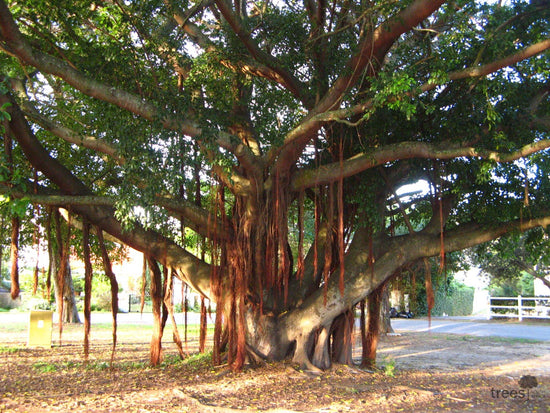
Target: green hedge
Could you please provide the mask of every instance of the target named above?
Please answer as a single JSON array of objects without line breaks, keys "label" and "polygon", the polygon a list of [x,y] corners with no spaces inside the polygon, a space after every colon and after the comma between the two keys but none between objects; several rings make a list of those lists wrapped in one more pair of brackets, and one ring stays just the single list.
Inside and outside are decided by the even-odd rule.
[{"label": "green hedge", "polygon": [[[435,303],[432,312],[432,316],[441,316],[444,314],[451,316],[466,316],[471,315],[473,310],[474,288],[466,286],[453,280],[449,284],[445,290],[445,285],[437,286],[435,293]],[[427,316],[427,310],[426,295],[424,286],[422,285],[418,293],[416,305],[416,314],[420,316]]]},{"label": "green hedge", "polygon": [[467,316],[471,315],[473,310],[474,288],[458,284],[452,283],[450,289],[449,287],[446,293],[444,289],[437,289],[435,296],[435,304],[431,315],[437,316],[441,316],[444,314],[451,316]]}]

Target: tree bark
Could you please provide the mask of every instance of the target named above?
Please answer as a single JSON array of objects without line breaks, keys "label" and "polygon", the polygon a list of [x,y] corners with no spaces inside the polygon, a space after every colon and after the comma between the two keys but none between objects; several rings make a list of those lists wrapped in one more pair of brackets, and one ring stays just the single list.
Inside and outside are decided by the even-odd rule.
[{"label": "tree bark", "polygon": [[90,224],[84,223],[82,240],[83,256],[85,267],[84,303],[84,354],[85,360],[88,360],[89,350],[89,337],[91,325],[91,304],[92,284],[93,272],[91,260],[91,255],[89,239]]},{"label": "tree bark", "polygon": [[332,324],[332,332],[331,359],[335,362],[349,365],[353,364],[352,358],[353,342],[353,333],[355,318],[354,309],[349,309],[335,319]]},{"label": "tree bark", "polygon": [[64,302],[63,309],[63,319],[65,323],[74,324],[79,324],[81,323],[76,303],[74,285],[72,277],[72,272],[70,266],[69,260],[67,258],[66,265],[66,269],[64,273],[65,279],[63,283],[64,288],[63,297]]},{"label": "tree bark", "polygon": [[151,341],[150,361],[152,366],[156,366],[161,362],[162,354],[162,343],[163,327],[161,310],[163,294],[162,293],[162,274],[156,261],[148,257],[148,261],[151,272],[151,276],[150,291],[152,300],[153,314],[154,320],[153,333]]},{"label": "tree bark", "polygon": [[378,341],[381,330],[381,312],[384,293],[387,289],[387,281],[370,293],[367,300],[368,306],[368,324],[366,333],[362,341],[363,348],[362,353],[362,359],[361,366],[365,368],[371,368],[376,366],[376,354]]},{"label": "tree bark", "polygon": [[391,307],[389,297],[390,299],[390,292],[387,283],[383,290],[382,295],[382,299],[380,309],[380,333],[385,335],[394,333],[391,323],[390,312]]},{"label": "tree bark", "polygon": [[11,224],[12,224],[11,233],[11,246],[10,250],[11,268],[11,295],[12,301],[19,297],[20,292],[19,279],[19,268],[18,264],[19,260],[19,242],[20,220],[18,217],[12,217]]}]

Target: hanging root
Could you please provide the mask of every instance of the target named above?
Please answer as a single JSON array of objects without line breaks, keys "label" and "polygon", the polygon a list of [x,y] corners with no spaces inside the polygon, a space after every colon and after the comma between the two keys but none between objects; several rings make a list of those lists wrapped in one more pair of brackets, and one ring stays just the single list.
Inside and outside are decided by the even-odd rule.
[{"label": "hanging root", "polygon": [[343,140],[340,140],[339,151],[339,159],[340,175],[338,181],[337,197],[338,215],[337,237],[338,241],[339,265],[340,272],[339,281],[339,289],[342,296],[344,295],[345,284],[344,281],[345,270],[344,257],[345,252],[344,233],[344,205],[343,182]]},{"label": "hanging root", "polygon": [[59,306],[58,310],[59,336],[59,344],[62,345],[63,321],[64,304],[63,295],[65,287],[65,273],[67,269],[68,251],[68,244],[70,236],[70,225],[68,225],[66,241],[64,243],[61,228],[61,222],[59,210],[56,209],[54,214],[55,222],[55,228],[57,245],[59,249],[59,260],[60,264],[56,275],[57,277],[57,301]]},{"label": "hanging root", "polygon": [[173,330],[173,340],[176,345],[181,359],[185,359],[186,353],[183,349],[182,342],[177,325],[174,314],[173,307],[173,272],[167,279],[167,288],[165,289],[164,302],[165,305],[168,310],[172,324]]},{"label": "hanging root", "polygon": [[[366,368],[373,368],[376,364],[376,353],[380,330],[380,311],[382,298],[385,285],[382,284],[368,295],[368,327],[366,333],[366,335],[362,329],[362,346],[363,346],[361,367]],[[362,310],[362,316],[364,316],[364,304]]]},{"label": "hanging root", "polygon": [[333,212],[334,210],[334,198],[333,183],[328,185],[327,226],[328,230],[326,239],[324,263],[323,269],[324,287],[324,304],[326,305],[327,301],[328,285],[328,280],[331,272],[333,252],[332,249],[333,241],[332,231],[334,224],[333,220],[334,216]]},{"label": "hanging root", "polygon": [[296,273],[298,279],[302,280],[304,272],[304,217],[304,191],[300,191],[298,199],[298,229],[299,233],[298,248],[298,256],[297,269]]},{"label": "hanging root", "polygon": [[199,346],[199,352],[204,354],[206,346],[207,324],[207,310],[205,302],[205,297],[201,295],[200,321]]},{"label": "hanging root", "polygon": [[431,276],[431,267],[428,259],[424,257],[425,275],[425,282],[427,298],[428,312],[428,316],[429,326],[431,326],[431,312],[433,308],[435,303],[435,299],[432,281]]},{"label": "hanging root", "polygon": [[84,358],[87,362],[89,353],[89,338],[91,322],[91,304],[92,282],[93,271],[91,261],[91,254],[89,240],[89,235],[90,225],[86,222],[84,222],[83,229],[82,243],[85,268],[84,303]]},{"label": "hanging root", "polygon": [[111,297],[112,328],[112,340],[113,340],[111,356],[111,366],[113,364],[117,341],[117,324],[118,302],[118,293],[119,289],[115,274],[113,273],[110,259],[104,242],[102,230],[97,226],[96,230],[102,257],[105,273],[110,281]]},{"label": "hanging root", "polygon": [[150,350],[150,361],[152,366],[156,366],[160,364],[161,358],[162,346],[161,342],[163,333],[162,329],[161,310],[163,294],[162,293],[162,275],[160,270],[156,261],[148,257],[148,261],[151,272],[151,279],[150,290],[152,302],[154,321],[153,335],[152,336]]},{"label": "hanging root", "polygon": [[19,269],[18,265],[19,255],[19,243],[20,221],[18,217],[14,216],[11,221],[12,225],[11,238],[11,298],[14,300],[19,297],[20,292],[19,277]]}]

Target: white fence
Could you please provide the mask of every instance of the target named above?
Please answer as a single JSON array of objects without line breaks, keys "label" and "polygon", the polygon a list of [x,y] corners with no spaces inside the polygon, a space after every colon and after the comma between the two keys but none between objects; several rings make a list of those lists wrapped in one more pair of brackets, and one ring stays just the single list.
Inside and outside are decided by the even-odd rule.
[{"label": "white fence", "polygon": [[528,297],[523,297],[520,295],[516,297],[489,297],[489,314],[490,318],[498,317],[517,318],[521,321],[525,318],[550,319],[550,296]]}]

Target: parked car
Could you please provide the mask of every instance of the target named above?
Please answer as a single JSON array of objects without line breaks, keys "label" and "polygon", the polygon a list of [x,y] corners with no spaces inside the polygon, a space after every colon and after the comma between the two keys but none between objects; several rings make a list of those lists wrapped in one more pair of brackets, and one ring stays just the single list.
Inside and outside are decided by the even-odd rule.
[{"label": "parked car", "polygon": [[390,310],[390,318],[413,318],[414,316],[414,314],[413,313],[409,311],[409,312],[402,311],[398,312],[394,307],[391,307]]}]

